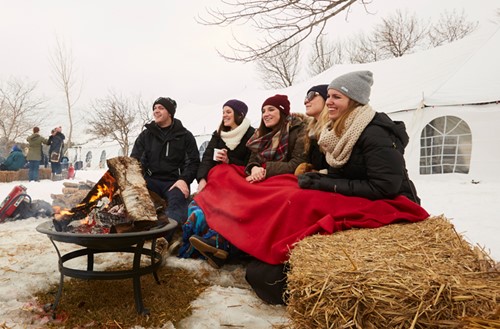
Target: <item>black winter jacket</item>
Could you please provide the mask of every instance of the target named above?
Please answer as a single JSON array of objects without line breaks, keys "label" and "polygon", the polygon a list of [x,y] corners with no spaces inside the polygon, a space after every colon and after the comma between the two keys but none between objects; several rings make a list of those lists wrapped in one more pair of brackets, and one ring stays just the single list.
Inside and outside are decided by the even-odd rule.
[{"label": "black winter jacket", "polygon": [[210,170],[217,165],[217,162],[213,160],[214,148],[223,149],[227,149],[227,153],[229,161],[229,164],[233,164],[245,167],[248,162],[251,152],[246,146],[246,143],[253,134],[255,130],[253,127],[249,127],[238,145],[234,150],[230,150],[222,139],[217,133],[217,130],[213,133],[211,138],[203,155],[202,160],[197,173],[197,180],[206,179]]},{"label": "black winter jacket", "polygon": [[404,149],[410,141],[404,123],[399,121],[393,121],[384,113],[377,113],[362,133],[353,148],[352,153],[347,163],[342,168],[335,168],[329,167],[329,176],[334,178],[336,192],[350,196],[358,196],[370,199],[382,199],[387,198],[392,199],[398,195],[402,195],[419,204],[420,202],[413,182],[409,179],[404,158]]},{"label": "black winter jacket", "polygon": [[185,181],[189,186],[195,178],[200,162],[199,153],[195,139],[191,132],[186,129],[178,119],[174,119],[172,124],[169,127],[161,128],[153,121],[145,125],[145,129],[140,133],[135,142],[130,156],[139,160],[143,167],[146,176],[161,180],[174,181],[181,179]]}]

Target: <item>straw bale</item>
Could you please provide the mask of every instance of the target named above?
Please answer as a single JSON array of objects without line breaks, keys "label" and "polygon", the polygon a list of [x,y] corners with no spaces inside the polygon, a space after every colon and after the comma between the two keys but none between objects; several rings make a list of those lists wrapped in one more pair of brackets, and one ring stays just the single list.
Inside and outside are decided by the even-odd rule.
[{"label": "straw bale", "polygon": [[51,168],[40,168],[39,173],[39,178],[40,180],[45,179],[50,179],[51,177]]},{"label": "straw bale", "polygon": [[18,172],[17,176],[17,180],[25,181],[29,180],[29,170],[27,169],[19,169]]},{"label": "straw bale", "polygon": [[443,216],[437,216],[418,223],[390,225],[375,229],[356,229],[336,233],[332,235],[317,235],[305,238],[295,246],[290,256],[291,269],[288,275],[288,301],[287,310],[294,328],[462,328],[481,321],[493,325],[480,328],[500,328],[494,324],[499,322],[500,274],[493,261],[483,249],[471,246],[454,228],[450,221]]},{"label": "straw bale", "polygon": [[16,171],[0,171],[0,182],[10,182],[18,180],[18,172]]}]

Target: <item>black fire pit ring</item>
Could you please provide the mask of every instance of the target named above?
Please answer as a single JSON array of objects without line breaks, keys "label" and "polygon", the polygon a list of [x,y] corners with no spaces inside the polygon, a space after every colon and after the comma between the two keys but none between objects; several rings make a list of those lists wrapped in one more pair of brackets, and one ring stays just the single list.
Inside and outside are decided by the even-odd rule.
[{"label": "black fire pit ring", "polygon": [[[47,235],[55,248],[59,259],[58,264],[60,275],[61,273],[59,287],[55,300],[52,306],[52,310],[55,311],[62,295],[62,291],[65,275],[70,277],[83,279],[98,280],[114,280],[132,278],[133,282],[135,304],[137,312],[144,315],[149,314],[149,310],[143,305],[140,283],[140,277],[147,274],[152,273],[157,283],[161,284],[156,272],[161,265],[163,259],[162,255],[155,251],[156,239],[165,236],[167,232],[173,229],[177,226],[177,222],[171,218],[164,225],[137,232],[98,234],[83,233],[61,232],[56,231],[52,222],[48,221],[40,224],[36,228],[37,231]],[[101,253],[109,253],[111,252],[120,252],[131,253],[134,255],[131,269],[116,271],[94,271],[94,255]],[[87,256],[87,268],[84,270],[71,268],[64,265],[66,261],[83,256]],[[74,244],[85,248],[73,251],[66,254],[62,255],[55,241]],[[142,255],[149,256],[151,262],[149,265],[141,267],[141,259]],[[150,249],[143,246],[146,241],[152,241]]]}]

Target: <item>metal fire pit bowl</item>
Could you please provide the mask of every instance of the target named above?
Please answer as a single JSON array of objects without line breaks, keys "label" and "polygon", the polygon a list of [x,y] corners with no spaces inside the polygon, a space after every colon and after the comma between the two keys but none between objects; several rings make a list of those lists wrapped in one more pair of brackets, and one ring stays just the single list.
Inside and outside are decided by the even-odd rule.
[{"label": "metal fire pit bowl", "polygon": [[[147,274],[152,273],[157,283],[161,284],[156,272],[162,262],[162,255],[155,251],[156,239],[165,236],[167,232],[175,228],[177,224],[176,220],[169,219],[161,226],[155,227],[145,231],[125,233],[94,234],[84,233],[58,232],[50,221],[38,225],[36,229],[39,232],[47,235],[55,248],[59,259],[58,265],[61,276],[57,295],[51,309],[55,311],[61,297],[64,280],[65,275],[71,277],[83,279],[98,280],[116,280],[129,278],[133,279],[134,296],[136,309],[139,314],[147,315],[150,311],[143,305],[140,283],[140,277]],[[122,252],[134,254],[132,268],[127,270],[113,271],[94,271],[94,255],[101,253],[108,253],[111,252]],[[65,262],[83,256],[87,256],[87,270],[76,269],[65,266]],[[75,244],[85,248],[76,250],[63,255],[54,241]],[[149,256],[151,264],[141,267],[141,259],[142,255]],[[144,242],[152,240],[150,249],[144,247]]]}]

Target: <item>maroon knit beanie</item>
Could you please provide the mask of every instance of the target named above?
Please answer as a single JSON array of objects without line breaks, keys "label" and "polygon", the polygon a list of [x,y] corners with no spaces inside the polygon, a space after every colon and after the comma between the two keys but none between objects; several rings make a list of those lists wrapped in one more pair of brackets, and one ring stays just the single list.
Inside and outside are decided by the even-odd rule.
[{"label": "maroon knit beanie", "polygon": [[276,94],[276,95],[269,98],[264,101],[261,108],[262,108],[266,105],[271,105],[279,109],[279,111],[286,115],[286,116],[290,115],[290,103],[287,96],[285,95]]}]

